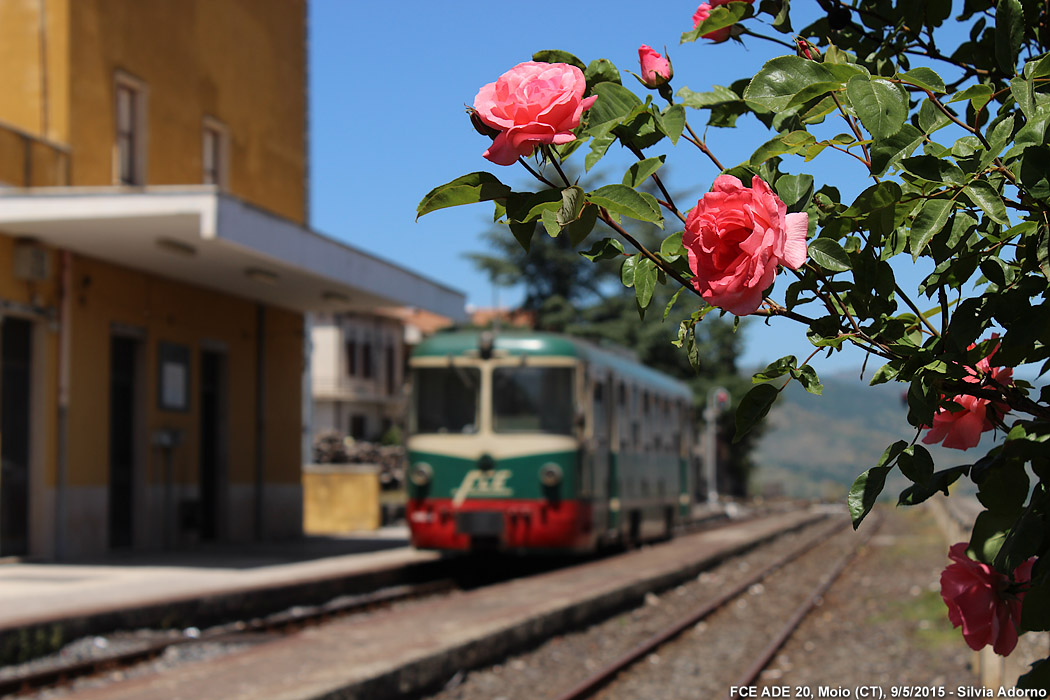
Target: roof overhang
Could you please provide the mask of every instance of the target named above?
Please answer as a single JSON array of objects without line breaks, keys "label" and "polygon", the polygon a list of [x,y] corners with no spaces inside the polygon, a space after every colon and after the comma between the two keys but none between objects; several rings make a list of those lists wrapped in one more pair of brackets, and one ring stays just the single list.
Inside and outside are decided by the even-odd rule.
[{"label": "roof overhang", "polygon": [[261,302],[303,312],[331,312],[374,309],[378,307],[413,306],[456,320],[465,320],[465,294],[395,264],[305,228],[296,223],[254,207],[212,188],[155,187],[133,190],[118,188],[47,188],[0,191],[0,232],[26,237],[93,258]]}]

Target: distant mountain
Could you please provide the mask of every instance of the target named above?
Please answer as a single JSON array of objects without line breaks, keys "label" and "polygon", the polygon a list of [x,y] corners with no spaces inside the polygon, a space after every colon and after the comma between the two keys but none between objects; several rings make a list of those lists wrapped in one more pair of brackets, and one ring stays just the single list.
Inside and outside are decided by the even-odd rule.
[{"label": "distant mountain", "polygon": [[[824,387],[823,396],[808,394],[794,381],[785,389],[769,414],[767,426],[753,458],[757,468],[752,477],[752,492],[757,493],[778,493],[798,497],[821,497],[838,500],[844,497],[855,478],[876,463],[887,446],[900,439],[911,440],[916,431],[906,421],[907,410],[902,397],[906,385],[893,383],[871,387],[856,375],[839,374],[821,377]],[[992,445],[989,433],[982,444],[967,451],[947,449],[938,445],[926,446],[933,456],[937,469],[974,462]],[[895,501],[897,494],[911,483],[894,469],[883,493]]]}]

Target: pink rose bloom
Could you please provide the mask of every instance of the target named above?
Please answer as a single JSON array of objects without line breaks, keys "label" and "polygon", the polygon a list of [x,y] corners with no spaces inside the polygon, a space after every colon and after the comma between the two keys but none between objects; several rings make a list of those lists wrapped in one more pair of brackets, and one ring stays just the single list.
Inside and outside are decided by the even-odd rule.
[{"label": "pink rose bloom", "polygon": [[561,144],[573,141],[575,137],[572,132],[580,123],[582,112],[590,107],[598,97],[583,98],[587,83],[582,72],[574,66],[562,63],[524,62],[507,71],[495,82],[483,86],[475,98],[474,107],[483,123],[500,131],[489,148],[483,155],[492,162],[502,165],[512,165],[518,158],[530,155],[538,144]]},{"label": "pink rose bloom", "polygon": [[[967,543],[963,542],[951,546],[948,557],[954,561],[940,574],[941,594],[949,610],[949,619],[955,627],[961,626],[965,642],[975,651],[991,644],[995,653],[1004,656],[1009,655],[1016,646],[1024,592],[1006,594],[1010,579],[984,564],[974,561],[966,555]],[[1021,584],[1029,582],[1035,558],[1031,558],[1013,571],[1013,582]]]},{"label": "pink rose bloom", "polygon": [[[718,6],[728,4],[729,2],[740,1],[746,2],[752,5],[754,0],[711,0],[711,2],[705,2],[700,4],[693,16],[693,21],[694,29],[700,25],[700,23],[708,18],[712,9]],[[724,42],[730,38],[732,27],[724,27],[724,28],[702,35],[705,38],[712,40],[716,43]]]},{"label": "pink rose bloom", "polygon": [[[983,432],[994,429],[993,417],[1000,419],[1009,411],[1009,406],[1003,403],[964,394],[954,396],[951,400],[961,406],[960,410],[951,411],[946,408],[939,409],[933,418],[933,425],[928,427],[928,432],[923,438],[924,444],[934,444],[943,441],[943,447],[966,450],[977,445]],[[963,381],[970,383],[980,383],[982,374],[989,376],[1001,385],[1008,385],[1012,380],[1012,368],[991,367],[990,360],[998,349],[998,345],[989,355],[977,362],[975,370],[968,368],[969,375]],[[999,335],[993,334],[991,339],[995,340]],[[973,349],[977,344],[971,344],[968,349]]]},{"label": "pink rose bloom", "polygon": [[657,88],[669,82],[673,75],[673,71],[668,59],[646,45],[641,45],[638,50],[640,63],[642,81],[648,88]]},{"label": "pink rose bloom", "polygon": [[688,251],[689,265],[695,276],[691,282],[707,302],[739,316],[750,314],[759,308],[765,291],[772,283],[780,264],[795,270],[803,265],[807,256],[808,213],[786,213],[787,206],[758,175],[752,179],[752,188],[745,188],[737,177],[721,174],[714,182],[712,190],[703,197],[688,215],[682,241]]}]

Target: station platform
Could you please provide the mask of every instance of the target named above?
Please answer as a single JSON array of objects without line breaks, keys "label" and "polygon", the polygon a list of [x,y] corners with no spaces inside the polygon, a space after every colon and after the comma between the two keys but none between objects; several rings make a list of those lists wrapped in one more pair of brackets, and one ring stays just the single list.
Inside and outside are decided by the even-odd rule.
[{"label": "station platform", "polygon": [[0,662],[10,662],[89,635],[142,627],[205,626],[228,619],[274,612],[293,605],[318,604],[339,596],[399,583],[416,569],[423,576],[425,567],[441,559],[437,553],[414,551],[409,545],[407,527],[390,527],[375,531],[328,537],[307,537],[290,542],[202,545],[191,551],[151,553],[117,553],[95,560],[73,563],[0,563]]},{"label": "station platform", "polygon": [[[301,700],[337,697],[371,699],[405,697],[444,681],[458,670],[489,663],[565,630],[567,626],[598,619],[641,601],[647,592],[676,585],[726,558],[786,532],[826,518],[830,514],[817,508],[766,515],[725,527],[679,537],[666,543],[523,579],[517,579],[448,596],[436,596],[407,607],[383,609],[362,618],[337,619],[266,644],[186,666],[170,673],[145,676],[79,692],[68,697],[96,700],[166,699]],[[838,513],[844,528],[849,519]]]}]

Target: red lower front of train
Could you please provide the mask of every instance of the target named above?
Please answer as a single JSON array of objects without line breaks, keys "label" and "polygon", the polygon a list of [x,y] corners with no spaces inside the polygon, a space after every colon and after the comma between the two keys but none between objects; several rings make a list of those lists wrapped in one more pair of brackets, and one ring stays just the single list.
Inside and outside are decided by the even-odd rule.
[{"label": "red lower front of train", "polygon": [[593,549],[595,540],[591,504],[579,501],[521,500],[468,500],[456,505],[451,499],[410,499],[406,508],[406,516],[412,533],[412,543],[416,548],[466,551],[484,549],[513,550],[559,550],[582,551]]}]

